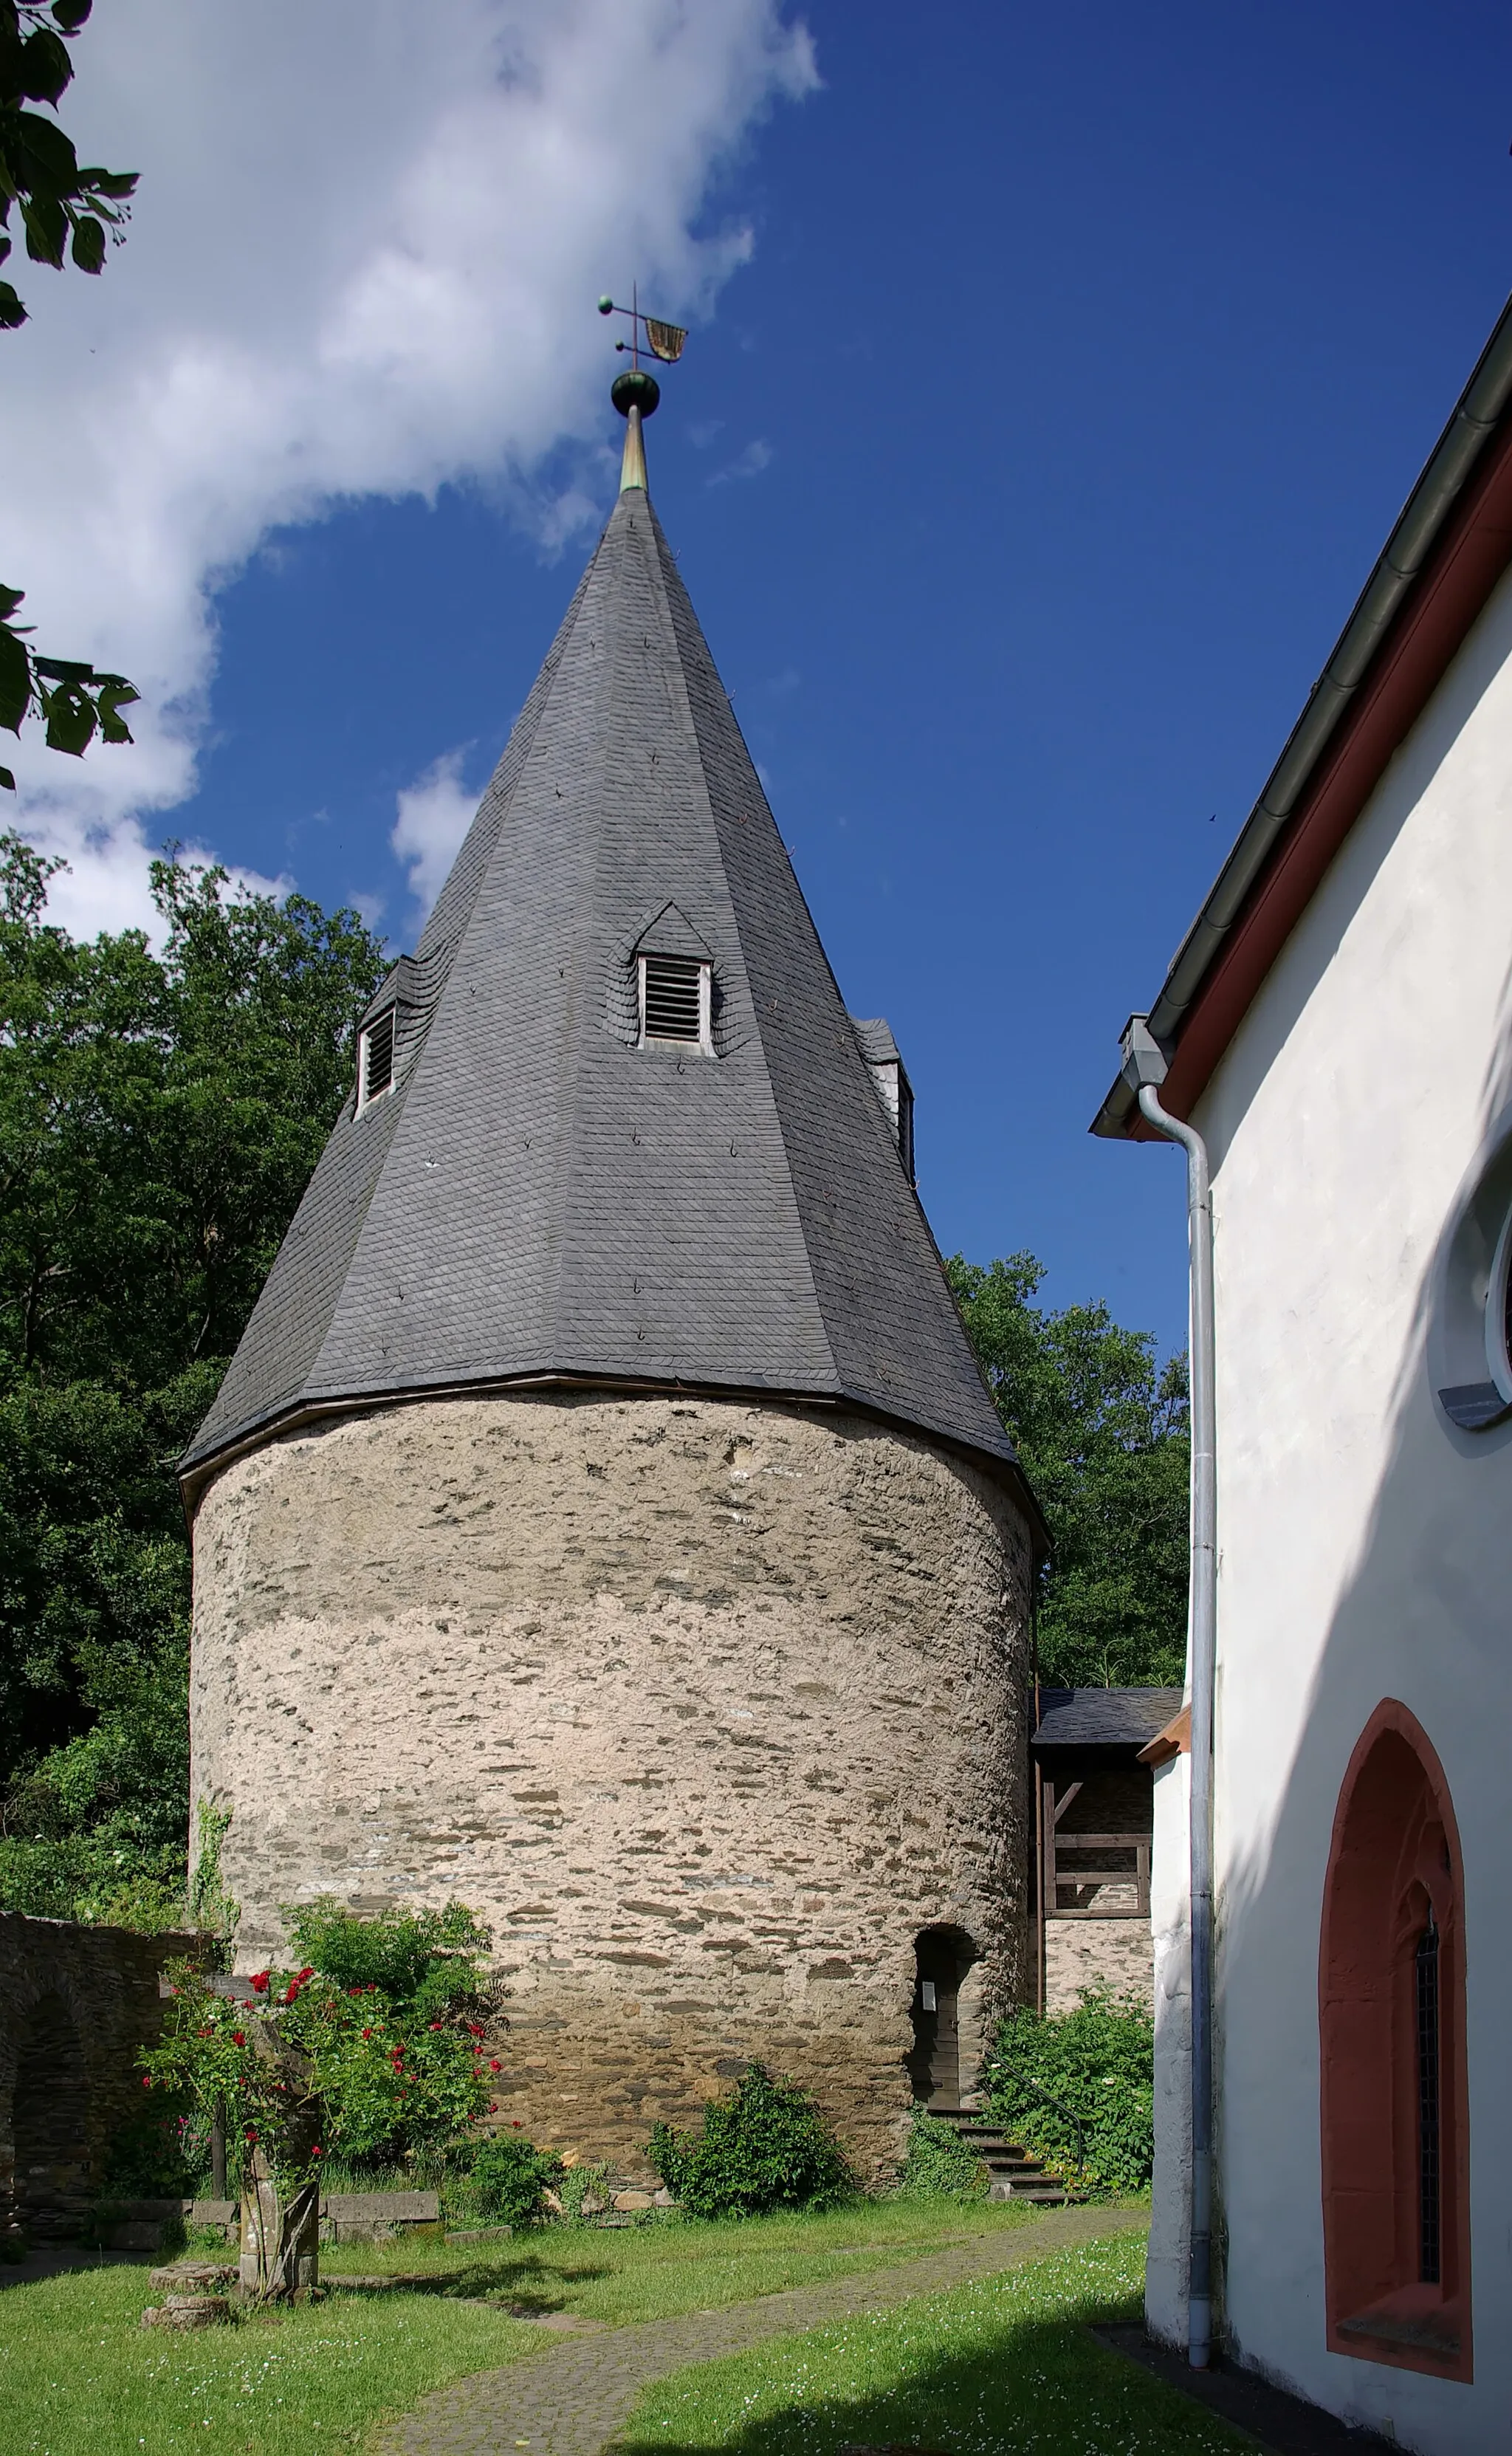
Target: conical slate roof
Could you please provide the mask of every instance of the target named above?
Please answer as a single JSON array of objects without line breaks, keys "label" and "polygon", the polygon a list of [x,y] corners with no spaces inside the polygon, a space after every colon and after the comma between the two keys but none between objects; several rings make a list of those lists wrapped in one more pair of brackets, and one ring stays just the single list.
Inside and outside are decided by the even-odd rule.
[{"label": "conical slate roof", "polygon": [[[847,1399],[1009,1464],[1013,1456],[961,1327],[930,1234],[691,604],[644,489],[621,495],[413,957],[400,960],[372,1010],[398,1000],[394,1089],[338,1119],[185,1470],[307,1410],[346,1401],[543,1377]],[[639,1041],[636,952],[713,960],[713,1052]]]}]

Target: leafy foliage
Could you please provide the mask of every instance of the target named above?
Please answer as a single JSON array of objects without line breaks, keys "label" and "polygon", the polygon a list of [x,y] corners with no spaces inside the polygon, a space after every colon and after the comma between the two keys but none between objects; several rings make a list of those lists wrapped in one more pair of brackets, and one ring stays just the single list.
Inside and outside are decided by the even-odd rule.
[{"label": "leafy foliage", "polygon": [[1016,2010],[1003,2021],[982,2076],[992,2118],[1080,2191],[1096,2198],[1141,2190],[1151,2181],[1154,2159],[1154,2021],[1150,2007],[1135,1997],[1116,1999],[1105,1992],[1089,1990],[1073,2011],[1042,2018],[1029,2009]]},{"label": "leafy foliage", "polygon": [[1038,1636],[1041,1677],[1054,1686],[1178,1684],[1183,1677],[1188,1579],[1190,1450],[1186,1358],[1157,1365],[1152,1335],[1122,1329],[1102,1302],[1046,1313],[1032,1302],[1045,1274],[1035,1257],[1022,1252],[983,1267],[954,1257],[946,1267],[967,1327],[1003,1420],[1046,1517],[1053,1547],[1039,1595]]},{"label": "leafy foliage", "polygon": [[570,2223],[585,2222],[584,2203],[591,2200],[607,2204],[610,2170],[606,2163],[582,2162],[574,2152],[562,2160],[562,2170],[555,2188],[562,2204],[563,2218]]},{"label": "leafy foliage", "polygon": [[[457,1963],[435,1943],[424,1956],[395,1952],[394,1920],[373,1922],[386,1933],[375,1959],[402,1975],[408,1993],[388,1994],[374,1980],[355,1981],[306,1963],[296,1971],[260,1971],[249,1982],[260,1999],[255,2012],[213,1991],[202,1975],[186,1961],[169,1965],[175,1993],[159,2044],[138,2056],[148,2089],[164,2089],[209,2118],[228,2108],[228,2147],[237,2158],[255,2143],[286,2185],[331,2157],[355,2166],[382,2163],[448,2142],[495,2106],[490,2096],[501,2062],[486,2052],[486,2024],[477,2017],[476,1967],[464,1953]],[[352,1932],[364,1923],[345,1913],[338,1924],[327,1905],[323,1932],[348,1975],[359,1956]],[[482,1951],[488,1934],[460,1904],[439,1917]],[[445,1993],[431,1984],[444,1963]]]},{"label": "leafy foliage", "polygon": [[234,895],[225,872],[159,861],[152,877],[165,936],[156,953],[136,931],[78,945],[43,916],[51,864],[10,834],[0,837],[0,1905],[161,1927],[181,1922],[187,1800],[188,1549],[173,1466],[208,1405],[352,1078],[355,1023],[384,969],[379,945],[353,912],[325,913],[306,899]]},{"label": "leafy foliage", "polygon": [[522,2135],[511,2131],[495,2135],[480,2144],[472,2159],[469,2178],[479,2213],[487,2221],[522,2228],[541,2221],[549,2213],[545,2195],[562,2180],[562,2162],[554,2153],[539,2150]]},{"label": "leafy foliage", "polygon": [[[73,76],[73,64],[67,47],[91,15],[92,0],[0,0],[0,262],[10,254],[10,219],[12,203],[19,213],[30,259],[62,270],[67,251],[77,270],[97,275],[103,268],[108,235],[122,237],[138,174],[80,166],[72,143],[56,121],[26,107],[33,101],[54,109]],[[16,329],[28,313],[10,282],[0,282],[0,329]]]},{"label": "leafy foliage", "polygon": [[463,1903],[454,1900],[441,1911],[394,1912],[366,1916],[352,1912],[330,1896],[309,1904],[285,1907],[284,1919],[292,1945],[321,1975],[346,1990],[378,1991],[392,2007],[419,2021],[475,2010],[481,1999],[480,1962],[489,1947],[489,1933]]},{"label": "leafy foliage", "polygon": [[914,2108],[908,2145],[895,2188],[899,2197],[909,2200],[971,2202],[987,2198],[991,2183],[986,2166],[951,2126],[929,2115],[922,2107]]},{"label": "leafy foliage", "polygon": [[[73,76],[68,45],[91,15],[92,0],[0,0],[0,263],[11,255],[10,213],[15,206],[31,260],[62,270],[67,253],[77,270],[97,276],[103,269],[108,239],[122,240],[138,174],[79,165],[73,145],[57,121],[27,107],[31,102],[54,109]],[[17,733],[30,709],[44,718],[48,747],[80,756],[97,732],[106,743],[124,744],[132,739],[121,711],[139,696],[124,677],[97,671],[87,663],[40,656],[29,646],[29,630],[12,620],[25,592],[0,585],[0,727]],[[11,281],[0,278],[0,330],[15,330],[27,319],[27,310]],[[14,790],[13,775],[0,767],[0,787]]]},{"label": "leafy foliage", "polygon": [[[11,619],[24,601],[25,591],[0,584],[0,727],[17,735],[29,712],[34,711],[44,722],[48,747],[81,757],[96,734],[108,745],[130,744],[133,738],[121,711],[140,697],[135,687],[122,676],[97,670],[88,662],[59,660],[40,655],[29,645],[31,626],[18,624]],[[15,777],[8,768],[0,767],[0,788],[15,790]]]},{"label": "leafy foliage", "polygon": [[230,1967],[232,1942],[240,1918],[240,1907],[224,1888],[221,1862],[223,1843],[233,1820],[232,1809],[201,1799],[196,1805],[196,1850],[187,1887],[186,1905],[189,1923],[204,1936],[214,1939],[224,1967]]},{"label": "leafy foliage", "polygon": [[723,2218],[761,2215],[778,2208],[825,2207],[848,2196],[856,2187],[843,2154],[810,2096],[789,2078],[773,2077],[755,2061],[746,2068],[729,2096],[705,2102],[702,2130],[694,2135],[659,2123],[653,2128],[649,2155],[654,2168],[684,2208],[697,2218]]}]

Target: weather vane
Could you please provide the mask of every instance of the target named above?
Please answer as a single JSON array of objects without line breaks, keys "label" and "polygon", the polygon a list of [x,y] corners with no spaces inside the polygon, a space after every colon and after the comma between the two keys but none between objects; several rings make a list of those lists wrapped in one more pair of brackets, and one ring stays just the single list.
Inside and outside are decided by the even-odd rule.
[{"label": "weather vane", "polygon": [[640,368],[640,338],[643,327],[650,355],[664,363],[676,363],[681,358],[686,338],[686,330],[665,321],[645,316],[638,308],[638,283],[632,286],[632,306],[627,309],[618,305],[605,294],[598,302],[600,316],[619,314],[628,317],[633,324],[630,341],[620,340],[615,344],[618,351],[631,353],[634,370]]},{"label": "weather vane", "polygon": [[632,286],[632,306],[626,310],[605,294],[598,302],[601,316],[623,315],[631,320],[631,338],[617,341],[616,350],[632,355],[632,367],[617,376],[611,387],[611,400],[627,423],[622,469],[621,494],[635,488],[648,488],[641,429],[643,419],[653,414],[660,402],[660,387],[654,376],[641,362],[642,331],[649,356],[665,364],[678,362],[686,340],[686,329],[644,315],[639,309],[638,283]]}]

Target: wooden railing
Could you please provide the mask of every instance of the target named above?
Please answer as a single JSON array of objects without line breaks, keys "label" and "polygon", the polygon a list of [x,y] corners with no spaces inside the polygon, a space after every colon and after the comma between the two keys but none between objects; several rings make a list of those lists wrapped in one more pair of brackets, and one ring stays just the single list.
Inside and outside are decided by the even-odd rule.
[{"label": "wooden railing", "polygon": [[[1081,1789],[1080,1782],[1071,1784],[1057,1801],[1053,1782],[1046,1781],[1042,1793],[1042,1860],[1045,1918],[1149,1918],[1152,1834],[1138,1832],[1060,1832],[1060,1821]],[[1063,1904],[1059,1898],[1063,1888],[1079,1892],[1113,1885],[1134,1888],[1134,1899],[1102,1905],[1095,1900]],[[1117,1853],[1128,1863],[1120,1866],[1081,1864],[1081,1853]]]}]

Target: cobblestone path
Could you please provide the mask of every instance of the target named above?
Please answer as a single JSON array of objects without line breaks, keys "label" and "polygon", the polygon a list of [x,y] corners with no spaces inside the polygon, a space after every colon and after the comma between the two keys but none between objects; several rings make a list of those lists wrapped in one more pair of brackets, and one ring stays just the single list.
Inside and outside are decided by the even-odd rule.
[{"label": "cobblestone path", "polygon": [[1123,2230],[1144,2228],[1149,2214],[1139,2209],[1098,2207],[1048,2212],[1021,2229],[965,2241],[894,2267],[783,2292],[722,2309],[563,2336],[500,2370],[479,2373],[435,2393],[376,2441],[377,2456],[597,2456],[622,2425],[645,2384],[684,2365],[737,2353],[767,2339],[892,2307],[910,2298],[985,2277]]}]

